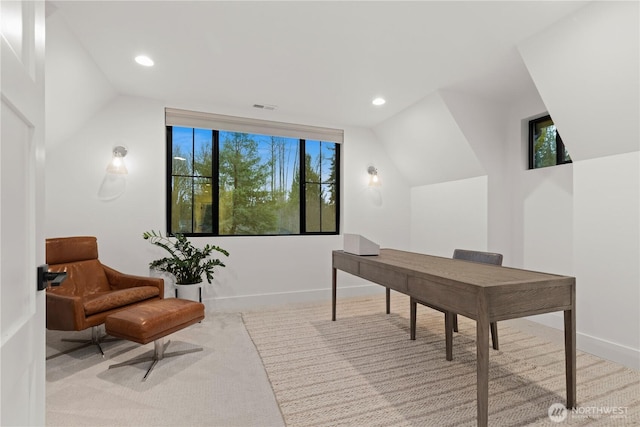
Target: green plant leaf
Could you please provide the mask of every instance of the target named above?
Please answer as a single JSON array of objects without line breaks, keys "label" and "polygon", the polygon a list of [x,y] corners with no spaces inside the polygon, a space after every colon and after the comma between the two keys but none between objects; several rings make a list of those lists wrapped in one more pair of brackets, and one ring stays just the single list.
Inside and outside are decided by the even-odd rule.
[{"label": "green plant leaf", "polygon": [[172,274],[176,278],[176,283],[183,284],[200,283],[203,279],[203,274],[206,278],[208,283],[212,283],[215,272],[215,267],[225,267],[225,265],[219,258],[210,258],[215,251],[225,256],[230,256],[227,251],[215,245],[207,244],[202,248],[197,248],[182,234],[176,234],[172,237],[167,236],[163,236],[161,232],[152,231],[143,233],[143,239],[147,240],[152,244],[162,248],[168,252],[170,256],[152,261],[149,265],[152,268]]}]

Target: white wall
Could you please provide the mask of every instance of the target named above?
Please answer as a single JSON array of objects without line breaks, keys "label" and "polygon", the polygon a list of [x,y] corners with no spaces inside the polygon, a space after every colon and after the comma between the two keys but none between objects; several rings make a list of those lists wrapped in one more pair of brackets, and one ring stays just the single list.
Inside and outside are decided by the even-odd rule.
[{"label": "white wall", "polygon": [[487,221],[487,205],[488,199],[487,176],[411,188],[411,238],[410,247],[412,251],[426,253],[446,257],[451,257],[455,248],[487,251]]},{"label": "white wall", "polygon": [[[105,264],[136,274],[148,273],[146,264],[153,256],[148,243],[144,242],[141,236],[144,231],[152,229],[164,229],[164,147],[161,143],[164,139],[164,106],[161,102],[124,97],[116,97],[87,122],[72,136],[60,143],[47,148],[46,177],[46,212],[45,227],[47,237],[79,235],[94,235],[98,238],[100,257]],[[112,156],[111,152],[114,145],[124,145],[130,150],[125,160],[129,172],[125,192],[118,198],[107,201],[100,200],[98,194],[106,174],[106,167]]]},{"label": "white wall", "polygon": [[[147,265],[153,259],[163,256],[162,252],[142,239],[141,234],[148,229],[165,230],[165,167],[164,102],[138,98],[119,96],[109,103],[69,138],[47,149],[46,236],[94,235],[98,237],[100,257],[104,263],[125,272],[144,275],[149,273]],[[329,299],[331,283],[331,250],[342,248],[342,236],[278,236],[274,237],[234,237],[194,239],[200,246],[212,241],[230,252],[226,268],[220,269],[214,286],[205,288],[204,297],[210,307],[230,310],[268,304],[280,304],[290,301]],[[408,247],[409,200],[407,186],[373,134],[366,129],[346,128],[342,154],[342,231],[362,234],[383,245],[404,249]],[[98,197],[113,145],[128,146],[129,152],[125,159],[128,170],[126,190],[120,197],[105,202]],[[378,292],[381,287],[346,276],[340,278],[339,288],[342,296]],[[366,166],[372,162],[379,168],[382,184],[373,196],[366,184]]]},{"label": "white wall", "polygon": [[578,343],[581,348],[640,369],[640,152],[610,156],[578,162],[574,165],[574,215],[573,222],[574,244],[574,269],[577,280],[577,322],[579,330]]},{"label": "white wall", "polygon": [[[47,116],[46,207],[45,230],[47,237],[82,235],[95,235],[98,239],[101,262],[124,272],[143,275],[149,274],[148,262],[165,254],[141,238],[146,230],[165,230],[165,152],[164,107],[170,107],[320,126],[341,127],[335,124],[254,111],[239,111],[208,104],[185,104],[176,100],[161,101],[116,95],[102,73],[67,27],[64,20],[53,14],[47,21]],[[230,251],[225,268],[220,269],[213,286],[205,287],[203,297],[209,308],[232,310],[267,304],[280,304],[291,301],[329,300],[331,285],[331,250],[342,248],[342,236],[279,236],[261,237],[193,238],[197,246],[212,242]],[[408,249],[409,205],[408,186],[373,133],[367,129],[345,128],[345,141],[342,147],[341,231],[362,234],[384,246]],[[105,169],[115,145],[124,145],[130,150],[125,159],[128,170],[125,191],[118,197],[104,201]],[[339,278],[339,291],[341,296],[380,292],[379,286],[346,275]],[[368,188],[366,168],[373,164],[379,169],[382,185],[374,189]]]},{"label": "white wall", "polygon": [[[507,124],[506,160],[509,191],[511,195],[510,204],[511,219],[510,228],[511,233],[510,254],[508,265],[520,268],[574,276],[573,207],[573,164],[532,170],[528,170],[528,120],[544,113],[546,108],[539,95],[534,93],[510,107],[506,120]],[[531,317],[536,321],[559,329],[563,328],[562,312]]]},{"label": "white wall", "polygon": [[[440,93],[453,118],[465,137],[469,146],[486,172],[486,189],[484,193],[487,199],[486,203],[476,205],[475,209],[468,211],[468,215],[480,215],[476,210],[485,209],[486,220],[481,225],[485,240],[482,245],[477,245],[476,250],[487,250],[503,254],[504,258],[503,265],[509,265],[510,259],[510,242],[511,234],[509,226],[511,216],[509,207],[511,198],[511,194],[509,190],[509,180],[506,174],[507,166],[505,145],[505,118],[507,109],[505,105],[495,101],[464,93],[447,90]],[[526,94],[529,88],[534,86],[532,81],[529,86],[523,87],[521,93]],[[465,197],[471,200],[478,195],[472,193]],[[469,250],[474,246],[467,246]]]},{"label": "white wall", "polygon": [[46,47],[46,75],[45,100],[65,100],[69,102],[45,102],[47,122],[46,126],[48,147],[53,146],[71,135],[107,102],[115,97],[116,93],[102,72],[89,56],[76,37],[69,29],[61,15],[55,13],[46,19],[47,28]]},{"label": "white wall", "polygon": [[[640,152],[634,152],[575,162],[573,164],[530,171],[524,170],[515,175],[513,191],[520,196],[514,198],[514,246],[513,258],[515,266],[576,276],[577,318],[577,340],[580,349],[638,369],[640,365],[640,224]],[[564,328],[561,312],[532,317],[532,320],[560,329]]]},{"label": "white wall", "polygon": [[[594,2],[523,43],[519,49],[544,102],[541,106],[533,100],[519,109],[511,109],[513,124],[518,119],[550,112],[573,160],[574,164],[532,171],[513,169],[514,259],[524,267],[574,275],[577,280],[577,327],[579,348],[640,369],[640,303],[639,196],[638,153],[640,140],[639,113],[639,6],[637,2]],[[546,315],[536,319],[560,328],[563,321],[559,315]],[[511,164],[524,161],[526,150],[522,145],[511,152]],[[511,128],[510,137],[516,140],[518,131],[524,141],[525,120],[519,128]]]},{"label": "white wall", "polygon": [[573,165],[566,165],[532,170],[528,170],[528,122],[530,118],[538,116],[545,112],[545,106],[538,94],[533,94],[510,108],[507,121],[507,149],[508,179],[511,197],[511,241],[510,266],[573,275],[573,193]]},{"label": "white wall", "polygon": [[[409,188],[401,173],[390,158],[374,133],[370,129],[354,128],[346,128],[345,139],[349,141],[343,145],[343,176],[343,232],[361,234],[385,248],[407,249],[409,244],[409,217],[410,213]],[[371,165],[378,169],[379,186],[370,187],[367,169]]]}]

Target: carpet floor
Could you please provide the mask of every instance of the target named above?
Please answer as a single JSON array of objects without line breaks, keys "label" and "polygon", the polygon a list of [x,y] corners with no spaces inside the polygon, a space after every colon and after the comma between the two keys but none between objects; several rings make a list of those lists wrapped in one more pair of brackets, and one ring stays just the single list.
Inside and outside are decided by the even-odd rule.
[{"label": "carpet floor", "polygon": [[55,356],[46,362],[46,425],[70,427],[103,426],[186,426],[245,427],[255,426],[282,427],[284,423],[259,357],[238,313],[208,313],[202,322],[177,332],[164,339],[170,341],[166,353],[202,347],[203,351],[162,359],[154,368],[145,382],[141,381],[151,362],[110,369],[110,365],[153,354],[153,342],[144,346],[124,340],[104,343],[105,358],[101,357],[96,347],[92,346],[66,354],[59,353],[78,345],[62,342],[61,338],[90,338],[90,331],[74,332],[47,331],[47,357]]},{"label": "carpet floor", "polygon": [[[408,298],[393,293],[391,315],[384,313],[384,295],[344,299],[338,301],[338,320],[332,323],[330,302],[292,305],[274,309],[237,313],[208,313],[204,321],[171,335],[167,352],[203,347],[202,351],[161,360],[145,382],[141,382],[149,362],[109,370],[109,365],[152,353],[154,344],[141,345],[121,340],[104,344],[105,359],[92,346],[66,354],[59,353],[75,346],[60,339],[91,336],[89,330],[78,333],[47,331],[46,424],[52,426],[211,426],[215,427],[390,426],[474,426],[476,417],[475,323],[460,316],[460,332],[454,335],[454,361],[445,361],[443,314],[419,305],[417,339],[409,341]],[[640,426],[640,372],[578,351],[577,358],[577,412],[568,414],[562,423],[553,422],[547,413],[552,404],[566,402],[563,347],[510,326],[505,322],[499,322],[500,351],[490,350],[489,426],[555,426],[559,425]]]}]

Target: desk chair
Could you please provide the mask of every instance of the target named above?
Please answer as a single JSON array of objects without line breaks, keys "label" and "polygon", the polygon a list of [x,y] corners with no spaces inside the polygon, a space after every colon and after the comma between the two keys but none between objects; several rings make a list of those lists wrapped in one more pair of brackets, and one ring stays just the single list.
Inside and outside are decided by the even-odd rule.
[{"label": "desk chair", "polygon": [[[483,252],[477,251],[458,249],[454,249],[453,259],[489,264],[502,265],[503,255],[498,253]],[[416,331],[416,321],[417,303],[418,303],[442,312],[446,314],[446,310],[410,297],[410,338],[415,341]],[[490,328],[493,346],[495,350],[499,349],[497,326],[497,322],[490,322]],[[452,323],[453,331],[458,332],[458,327],[457,314],[453,312],[453,321]]]}]

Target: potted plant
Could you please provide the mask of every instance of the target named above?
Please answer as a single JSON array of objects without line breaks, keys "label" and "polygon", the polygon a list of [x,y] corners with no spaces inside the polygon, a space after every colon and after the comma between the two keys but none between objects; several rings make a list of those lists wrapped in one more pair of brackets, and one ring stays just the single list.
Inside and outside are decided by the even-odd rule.
[{"label": "potted plant", "polygon": [[[211,257],[214,252],[229,256],[227,251],[218,246],[208,244],[201,248],[195,247],[183,234],[177,233],[172,237],[163,236],[161,232],[143,232],[143,238],[153,244],[166,250],[171,255],[149,263],[150,268],[169,273],[175,277],[179,297],[200,300],[200,286],[204,274],[209,284],[214,279],[214,267],[226,267],[220,259]],[[187,295],[181,295],[181,289],[186,291]],[[183,284],[192,289],[181,288]]]}]

